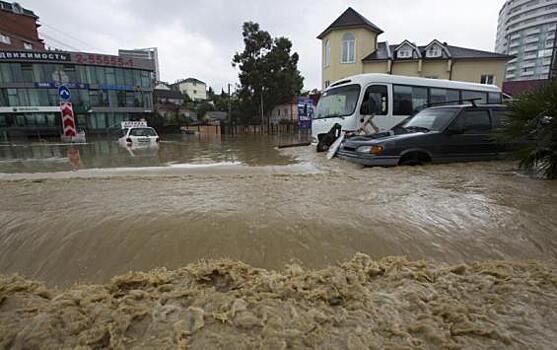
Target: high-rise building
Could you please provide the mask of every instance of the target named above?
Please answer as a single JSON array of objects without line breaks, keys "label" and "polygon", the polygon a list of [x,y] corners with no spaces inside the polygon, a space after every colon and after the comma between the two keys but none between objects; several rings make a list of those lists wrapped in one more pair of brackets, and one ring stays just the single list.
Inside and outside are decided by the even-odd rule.
[{"label": "high-rise building", "polygon": [[30,10],[23,8],[17,3],[11,3],[0,0],[0,50],[8,49],[21,50],[44,50],[44,42],[39,38],[37,29],[40,25],[38,22],[38,17]]},{"label": "high-rise building", "polygon": [[544,80],[548,79],[551,70],[552,58],[555,47],[555,39],[557,24],[557,0],[507,0],[503,6],[499,14],[496,44],[496,52],[516,56],[506,64],[505,81],[519,81]]},{"label": "high-rise building", "polygon": [[117,54],[122,57],[155,60],[155,76],[154,78],[156,82],[160,82],[160,75],[158,55],[158,50],[155,46],[150,48],[134,49],[127,50],[129,49],[120,49]]}]

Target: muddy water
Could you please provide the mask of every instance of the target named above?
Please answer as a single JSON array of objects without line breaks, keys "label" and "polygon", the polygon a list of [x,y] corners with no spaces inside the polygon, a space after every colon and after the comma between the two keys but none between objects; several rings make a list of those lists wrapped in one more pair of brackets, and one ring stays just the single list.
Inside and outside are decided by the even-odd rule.
[{"label": "muddy water", "polygon": [[[114,275],[132,270],[147,270],[157,267],[176,268],[200,259],[228,257],[259,267],[279,269],[293,260],[314,269],[350,258],[359,251],[375,259],[395,255],[414,259],[425,258],[451,263],[490,259],[537,259],[553,265],[557,260],[557,183],[531,179],[516,172],[514,163],[498,162],[391,168],[363,168],[337,160],[329,161],[308,147],[280,150],[272,147],[282,141],[265,139],[217,140],[177,140],[162,146],[150,156],[141,159],[104,141],[83,146],[80,152],[80,167],[72,172],[71,162],[63,154],[65,146],[52,146],[42,150],[49,158],[58,151],[65,161],[47,167],[37,166],[42,156],[24,153],[14,160],[4,156],[0,178],[0,273],[18,272],[51,285],[67,286],[76,281],[104,282]],[[26,152],[12,146],[8,152]],[[108,153],[97,152],[104,147],[109,147]]]}]

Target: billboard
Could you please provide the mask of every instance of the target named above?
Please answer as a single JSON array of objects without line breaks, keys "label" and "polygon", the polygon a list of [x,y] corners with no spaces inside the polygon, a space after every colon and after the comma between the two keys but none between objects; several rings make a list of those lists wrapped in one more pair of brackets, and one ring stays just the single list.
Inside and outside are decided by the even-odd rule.
[{"label": "billboard", "polygon": [[297,97],[298,121],[298,129],[311,129],[311,126],[314,113],[314,108],[312,99],[308,97]]}]

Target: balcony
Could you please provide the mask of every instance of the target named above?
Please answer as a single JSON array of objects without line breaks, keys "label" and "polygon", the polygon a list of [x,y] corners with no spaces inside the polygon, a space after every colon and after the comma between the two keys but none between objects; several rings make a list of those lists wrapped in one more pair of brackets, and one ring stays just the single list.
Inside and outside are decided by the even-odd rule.
[{"label": "balcony", "polygon": [[521,74],[519,74],[523,77],[528,76],[532,76],[534,75],[534,71],[532,70],[528,71],[521,72]]},{"label": "balcony", "polygon": [[511,36],[510,38],[511,42],[513,40],[520,39],[521,35],[519,34],[515,34]]},{"label": "balcony", "polygon": [[523,41],[527,44],[532,43],[537,43],[539,41],[539,37],[538,36],[535,36],[531,37],[527,37],[525,41]]},{"label": "balcony", "polygon": [[528,68],[535,67],[536,65],[536,61],[530,61],[532,62],[523,63],[521,66],[521,68]]},{"label": "balcony", "polygon": [[538,50],[538,46],[536,45],[529,45],[531,46],[527,46],[524,48],[524,52],[529,52],[536,51]]}]

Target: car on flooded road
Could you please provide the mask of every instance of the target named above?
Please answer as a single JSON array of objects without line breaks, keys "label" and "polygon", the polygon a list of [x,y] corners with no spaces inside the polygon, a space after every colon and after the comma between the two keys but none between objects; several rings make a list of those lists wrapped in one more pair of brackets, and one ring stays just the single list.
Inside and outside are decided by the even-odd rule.
[{"label": "car on flooded road", "polygon": [[341,146],[337,154],[339,158],[364,165],[369,166],[419,165],[427,163],[440,163],[466,161],[476,161],[500,159],[513,148],[513,145],[497,142],[492,135],[493,131],[497,129],[505,119],[505,107],[501,105],[446,105],[427,108],[388,131],[367,136],[354,136],[346,139]]},{"label": "car on flooded road", "polygon": [[143,126],[141,127],[135,127],[125,128],[121,129],[118,135],[118,141],[120,145],[127,147],[157,147],[160,141],[160,138],[154,128]]}]

